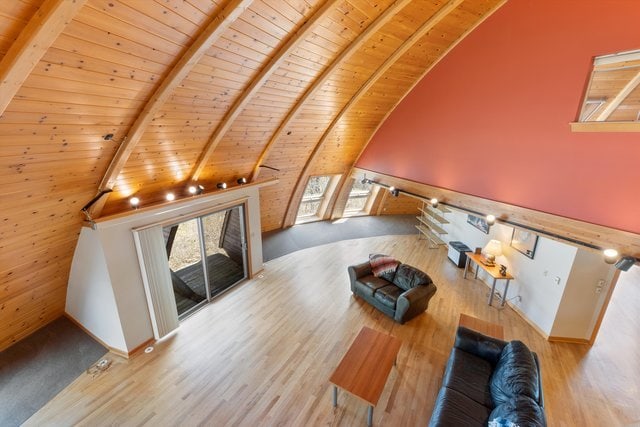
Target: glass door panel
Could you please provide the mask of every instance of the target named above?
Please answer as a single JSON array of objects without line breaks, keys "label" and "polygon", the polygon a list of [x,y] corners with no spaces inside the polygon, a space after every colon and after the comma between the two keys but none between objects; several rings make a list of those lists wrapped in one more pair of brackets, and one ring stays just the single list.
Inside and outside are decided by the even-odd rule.
[{"label": "glass door panel", "polygon": [[201,305],[207,302],[207,293],[208,284],[204,273],[200,240],[199,235],[199,219],[193,219],[182,223],[164,227],[163,230],[173,289],[179,318],[183,317],[191,312]]},{"label": "glass door panel", "polygon": [[246,248],[244,219],[242,206],[237,206],[229,209],[202,217],[203,231],[207,263],[207,270],[210,287],[210,297],[217,295],[247,277],[246,264]]}]

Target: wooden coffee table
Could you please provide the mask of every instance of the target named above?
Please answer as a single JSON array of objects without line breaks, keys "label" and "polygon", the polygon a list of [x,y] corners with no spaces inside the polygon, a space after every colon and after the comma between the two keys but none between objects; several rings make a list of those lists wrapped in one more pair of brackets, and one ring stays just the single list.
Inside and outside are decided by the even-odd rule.
[{"label": "wooden coffee table", "polygon": [[367,327],[363,327],[330,378],[330,382],[334,384],[333,393],[333,406],[337,407],[337,391],[338,387],[365,401],[368,405],[367,418],[367,425],[372,426],[373,409],[377,404],[386,383],[389,374],[396,361],[402,342],[394,337],[374,330]]},{"label": "wooden coffee table", "polygon": [[484,335],[502,340],[504,340],[504,330],[503,326],[479,319],[472,316],[461,313],[459,320],[459,325],[478,332]]}]

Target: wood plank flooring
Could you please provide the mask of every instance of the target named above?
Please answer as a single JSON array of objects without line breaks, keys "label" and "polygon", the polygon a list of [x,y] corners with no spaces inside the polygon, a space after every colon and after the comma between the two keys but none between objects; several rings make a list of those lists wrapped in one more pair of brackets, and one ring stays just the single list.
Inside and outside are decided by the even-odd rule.
[{"label": "wood plank flooring", "polygon": [[[600,336],[593,347],[573,344],[548,343],[510,308],[500,310],[486,305],[487,287],[474,280],[462,280],[462,271],[447,260],[444,249],[431,250],[414,235],[377,237],[344,241],[296,252],[266,263],[264,274],[237,287],[182,323],[177,333],[157,344],[152,354],[138,353],[128,360],[116,357],[110,369],[94,378],[85,373],[33,416],[25,425],[123,425],[302,426],[321,425],[346,426],[366,424],[366,404],[343,392],[336,409],[332,408],[329,377],[363,325],[389,333],[403,340],[397,367],[392,370],[374,415],[374,426],[425,426],[428,422],[461,312],[504,326],[506,339],[521,339],[540,355],[548,421],[550,426],[618,426],[640,421],[638,321],[631,309],[610,310],[605,317]],[[401,326],[350,293],[346,267],[366,259],[371,252],[388,253],[429,273],[439,288],[426,313]],[[619,283],[612,300],[638,301],[637,283]]]}]

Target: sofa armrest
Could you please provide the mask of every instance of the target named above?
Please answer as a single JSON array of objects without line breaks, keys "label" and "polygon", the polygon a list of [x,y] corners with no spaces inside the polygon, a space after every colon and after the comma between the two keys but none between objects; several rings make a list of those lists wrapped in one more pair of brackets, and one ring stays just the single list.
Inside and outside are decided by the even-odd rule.
[{"label": "sofa armrest", "polygon": [[369,261],[348,267],[348,271],[350,279],[352,283],[359,278],[367,275],[371,275],[372,273],[371,267]]},{"label": "sofa armrest", "polygon": [[538,382],[539,398],[537,403],[538,403],[540,407],[544,409],[544,402],[543,393],[542,382],[542,378],[539,359],[536,353],[532,352],[533,357],[538,371]]},{"label": "sofa armrest", "polygon": [[419,285],[404,292],[398,297],[396,304],[396,309],[394,319],[400,323],[403,323],[408,320],[423,312],[427,309],[428,303],[437,290],[437,288],[432,282],[427,285]]},{"label": "sofa armrest", "polygon": [[505,341],[490,337],[462,326],[459,326],[456,334],[454,346],[457,348],[472,354],[488,361],[493,365],[496,364],[504,347],[507,343]]}]

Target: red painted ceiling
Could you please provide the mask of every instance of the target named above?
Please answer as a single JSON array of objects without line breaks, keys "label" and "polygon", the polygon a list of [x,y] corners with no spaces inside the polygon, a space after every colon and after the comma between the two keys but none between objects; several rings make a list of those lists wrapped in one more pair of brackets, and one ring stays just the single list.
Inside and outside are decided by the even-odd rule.
[{"label": "red painted ceiling", "polygon": [[576,119],[594,56],[640,48],[640,0],[511,0],[461,43],[424,78],[389,117],[371,141],[358,162],[359,167],[461,192],[640,234],[640,133],[572,133],[568,124]]}]

